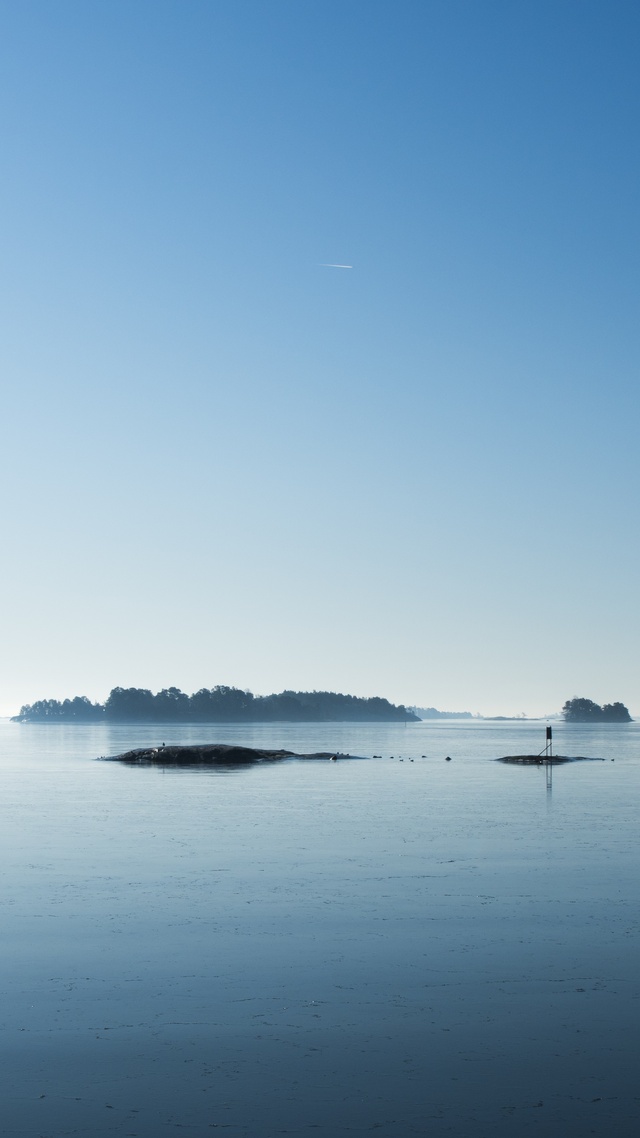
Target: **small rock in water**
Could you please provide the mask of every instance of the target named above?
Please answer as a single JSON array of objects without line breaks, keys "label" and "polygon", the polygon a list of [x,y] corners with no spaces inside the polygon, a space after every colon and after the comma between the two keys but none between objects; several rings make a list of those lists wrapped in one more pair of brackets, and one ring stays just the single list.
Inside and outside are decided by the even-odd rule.
[{"label": "small rock in water", "polygon": [[445,761],[449,762],[451,761],[451,757],[447,755]]}]

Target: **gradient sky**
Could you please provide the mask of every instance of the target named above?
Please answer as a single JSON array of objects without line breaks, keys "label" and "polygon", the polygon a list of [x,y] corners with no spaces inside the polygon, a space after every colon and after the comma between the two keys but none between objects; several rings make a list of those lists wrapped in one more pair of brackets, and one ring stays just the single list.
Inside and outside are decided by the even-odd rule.
[{"label": "gradient sky", "polygon": [[39,698],[83,694],[102,699],[115,684],[188,690],[224,682],[258,691],[324,688],[481,713],[548,713],[576,694],[640,709],[638,573],[638,225],[640,8],[633,0],[58,0],[0,0],[2,407],[1,713]]}]

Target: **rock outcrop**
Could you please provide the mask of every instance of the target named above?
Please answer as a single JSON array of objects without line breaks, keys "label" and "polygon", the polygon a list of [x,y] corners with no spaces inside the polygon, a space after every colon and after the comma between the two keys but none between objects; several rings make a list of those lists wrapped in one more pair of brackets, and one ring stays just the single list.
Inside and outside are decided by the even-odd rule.
[{"label": "rock outcrop", "polygon": [[119,761],[133,765],[160,765],[164,766],[199,765],[204,766],[220,764],[228,765],[247,764],[269,761],[276,761],[288,758],[319,759],[329,760],[351,757],[330,752],[299,755],[284,749],[272,750],[225,744],[171,745],[163,745],[153,748],[141,748],[128,751],[118,755],[107,757],[111,761]]}]

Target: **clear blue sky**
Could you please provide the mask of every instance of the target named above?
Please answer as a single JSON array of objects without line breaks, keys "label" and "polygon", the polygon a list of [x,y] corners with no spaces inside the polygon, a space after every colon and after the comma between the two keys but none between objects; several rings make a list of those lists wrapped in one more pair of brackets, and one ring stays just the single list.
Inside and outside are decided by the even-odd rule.
[{"label": "clear blue sky", "polygon": [[638,229],[640,8],[629,0],[41,0],[0,1],[2,401],[2,656],[0,711],[13,714],[24,701],[82,693],[100,699],[116,684],[191,689],[225,682],[258,691],[323,688],[485,713],[549,713],[575,694],[640,708],[638,573]]}]

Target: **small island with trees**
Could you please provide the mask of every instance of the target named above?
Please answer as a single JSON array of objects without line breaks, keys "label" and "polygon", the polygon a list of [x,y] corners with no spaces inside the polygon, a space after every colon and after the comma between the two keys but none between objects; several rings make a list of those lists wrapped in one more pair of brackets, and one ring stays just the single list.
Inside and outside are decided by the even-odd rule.
[{"label": "small island with trees", "polygon": [[589,699],[576,697],[566,702],[562,709],[562,715],[565,721],[571,723],[627,723],[632,721],[629,711],[623,703],[617,702],[601,706]]},{"label": "small island with trees", "polygon": [[144,723],[345,722],[417,722],[420,718],[403,705],[394,705],[382,697],[365,698],[330,692],[298,692],[290,691],[264,696],[255,696],[249,691],[220,685],[210,689],[203,688],[189,696],[174,686],[154,694],[148,689],[115,687],[104,704],[91,702],[85,695],[63,700],[47,699],[23,706],[13,721],[24,723]]}]

